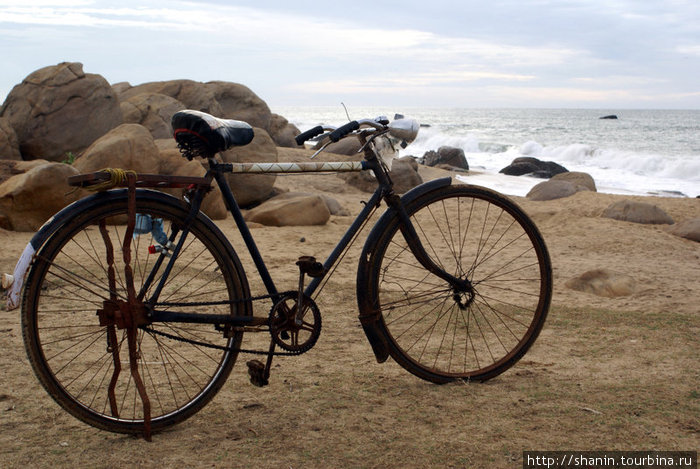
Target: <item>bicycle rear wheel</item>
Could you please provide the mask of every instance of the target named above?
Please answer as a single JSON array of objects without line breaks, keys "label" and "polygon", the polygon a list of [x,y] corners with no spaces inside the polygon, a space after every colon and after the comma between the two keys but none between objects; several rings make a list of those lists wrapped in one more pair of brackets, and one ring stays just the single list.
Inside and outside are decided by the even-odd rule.
[{"label": "bicycle rear wheel", "polygon": [[[112,325],[101,325],[97,313],[111,297],[126,301],[127,294],[122,247],[126,230],[127,191],[119,190],[100,194],[93,205],[72,217],[39,248],[27,278],[22,305],[22,328],[26,351],[37,377],[48,392],[64,409],[82,421],[102,429],[123,433],[138,433],[144,430],[144,413],[141,398],[131,374],[126,330]],[[240,348],[242,333],[234,332],[227,337],[212,324],[171,323],[152,323],[137,330],[138,367],[151,407],[151,430],[157,431],[190,417],[211,400],[226,380],[236,360],[237,352],[206,347],[202,344]],[[200,213],[191,223],[181,251],[159,297],[159,302],[169,302],[170,306],[155,305],[155,309],[206,314],[250,315],[249,294],[245,275],[233,249],[213,223]],[[183,202],[161,193],[138,190],[136,203],[138,215],[150,225],[131,240],[131,263],[136,293],[142,292],[146,304],[163,274],[168,257],[159,265],[156,261],[161,255],[148,250],[150,246],[162,247],[163,234],[177,244],[188,210]],[[114,290],[110,291],[108,256],[111,250],[114,261]],[[211,306],[197,306],[196,302],[230,302]]]},{"label": "bicycle rear wheel", "polygon": [[424,194],[407,205],[406,209],[427,253],[438,266],[458,278],[469,280],[470,291],[457,291],[446,282],[427,271],[415,258],[400,231],[398,215],[384,221],[375,228],[380,233],[363,252],[358,279],[358,297],[361,315],[379,315],[378,326],[391,356],[408,371],[426,380],[442,383],[457,379],[482,381],[494,377],[511,367],[530,348],[543,326],[550,304],[552,285],[551,263],[545,244],[535,225],[520,208],[507,198],[493,191],[475,186],[453,185]]}]

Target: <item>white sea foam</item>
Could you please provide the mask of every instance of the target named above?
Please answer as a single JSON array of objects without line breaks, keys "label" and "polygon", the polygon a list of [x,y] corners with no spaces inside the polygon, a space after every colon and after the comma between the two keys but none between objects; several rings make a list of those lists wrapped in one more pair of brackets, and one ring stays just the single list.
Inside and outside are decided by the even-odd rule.
[{"label": "white sea foam", "polygon": [[[428,150],[437,150],[441,145],[462,148],[471,168],[478,170],[478,174],[467,175],[468,182],[484,185],[512,195],[523,195],[541,179],[505,176],[497,173],[519,156],[531,156],[546,161],[555,161],[571,171],[583,171],[592,175],[600,192],[667,195],[682,194],[693,197],[700,194],[700,111],[618,111],[620,120],[599,120],[599,116],[610,114],[609,110],[521,110],[413,109],[404,113],[430,126],[422,128],[416,141],[399,154],[420,157]],[[344,111],[333,108],[291,108],[275,111],[285,116],[302,130],[322,122],[337,125],[344,123]],[[353,110],[352,117],[394,114],[380,109]]]}]

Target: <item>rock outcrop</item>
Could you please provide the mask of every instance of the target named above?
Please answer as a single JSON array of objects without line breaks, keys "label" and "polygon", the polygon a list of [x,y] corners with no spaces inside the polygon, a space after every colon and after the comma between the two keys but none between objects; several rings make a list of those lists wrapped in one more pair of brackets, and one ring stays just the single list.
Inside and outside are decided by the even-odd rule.
[{"label": "rock outcrop", "polygon": [[[163,95],[170,97],[174,102],[159,101],[160,106],[165,106],[163,110],[152,109],[148,112],[163,116],[169,126],[173,102],[182,104],[179,110],[186,108],[206,112],[218,117],[245,121],[252,126],[264,129],[278,146],[296,147],[293,137],[299,133],[298,129],[282,117],[272,113],[266,103],[247,87],[236,83],[217,81],[203,83],[190,80],[170,80],[172,81],[150,82],[134,86],[124,83],[115,84],[114,89],[122,103],[126,102],[143,101],[144,98],[136,98],[140,95],[148,96]],[[125,108],[128,117],[133,110]],[[153,134],[157,138],[163,138],[159,135]]]},{"label": "rock outcrop", "polygon": [[177,112],[187,107],[184,104],[177,100],[168,96],[157,93],[141,93],[122,101],[120,105],[125,123],[132,123],[139,124],[147,128],[155,139],[161,139],[172,138],[171,117]]},{"label": "rock outcrop", "polygon": [[[226,174],[228,181],[239,205],[243,207],[254,205],[268,199],[273,193],[273,188],[276,177],[274,174]],[[254,138],[248,145],[231,149],[221,153],[223,161],[229,163],[274,162],[278,161],[277,149],[275,143],[265,130],[258,128],[254,128]]]},{"label": "rock outcrop", "polygon": [[119,168],[133,170],[140,173],[157,174],[159,167],[159,151],[148,129],[138,124],[122,124],[94,142],[73,164],[74,168],[81,173],[95,172],[105,168]]},{"label": "rock outcrop", "polygon": [[[394,191],[399,194],[404,193],[423,182],[422,178],[418,173],[418,165],[413,157],[393,159],[390,177],[394,185]],[[377,182],[373,175],[368,171],[363,171],[344,174],[340,174],[339,177],[343,178],[347,183],[365,192],[373,193],[377,187]]]},{"label": "rock outcrop", "polygon": [[81,63],[63,63],[43,68],[34,72],[11,90],[0,112],[0,116],[8,120],[16,133],[22,158],[26,160],[33,159],[44,159],[52,161],[62,161],[68,152],[78,154],[107,132],[122,123],[122,115],[116,95],[105,79],[99,75],[84,73]]},{"label": "rock outcrop", "polygon": [[67,184],[67,178],[80,173],[70,165],[43,161],[26,172],[11,177],[0,186],[0,228],[18,231],[36,231],[53,215],[67,205],[86,195],[84,191],[75,189]]},{"label": "rock outcrop", "polygon": [[16,133],[7,118],[0,117],[0,159],[9,160],[22,160],[19,148],[19,142]]}]

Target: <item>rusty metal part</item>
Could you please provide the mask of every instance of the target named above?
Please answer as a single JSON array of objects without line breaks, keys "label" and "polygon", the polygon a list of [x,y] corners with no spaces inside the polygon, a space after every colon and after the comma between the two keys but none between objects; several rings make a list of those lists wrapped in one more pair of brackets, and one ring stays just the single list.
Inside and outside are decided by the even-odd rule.
[{"label": "rusty metal part", "polygon": [[[211,181],[204,177],[181,176],[150,174],[136,174],[135,187],[172,188],[184,188],[193,186],[210,188]],[[72,176],[68,178],[68,185],[86,188],[93,185],[101,184],[110,180],[111,174],[107,171],[97,171],[99,172],[88,173]],[[124,184],[118,184],[118,186],[124,187]]]},{"label": "rusty metal part", "polygon": [[273,342],[281,348],[287,351],[299,354],[308,351],[314,346],[320,335],[321,329],[321,314],[315,302],[307,296],[303,296],[302,305],[303,311],[301,322],[297,323],[297,315],[298,299],[297,292],[286,292],[282,297],[273,307],[270,314],[270,332]]},{"label": "rusty metal part", "polygon": [[[119,417],[119,413],[115,393],[116,386],[121,370],[121,364],[118,341],[114,324],[108,324],[105,317],[105,322],[103,325],[103,318],[98,310],[98,315],[100,318],[100,325],[107,326],[107,350],[112,353],[112,357],[114,365],[112,376],[108,388],[108,398],[110,405],[110,409],[113,417]],[[114,262],[113,246],[106,228],[106,221],[100,219],[99,229],[105,244],[105,248],[108,268],[108,279],[110,295],[110,301],[117,302]]]}]

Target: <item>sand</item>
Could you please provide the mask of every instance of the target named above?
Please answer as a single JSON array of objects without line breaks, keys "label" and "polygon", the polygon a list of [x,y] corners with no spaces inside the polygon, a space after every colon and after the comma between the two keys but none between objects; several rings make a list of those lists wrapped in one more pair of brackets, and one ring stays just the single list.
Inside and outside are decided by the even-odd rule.
[{"label": "sand", "polygon": [[[665,226],[635,224],[599,217],[607,206],[623,197],[654,204],[666,211],[676,222],[700,216],[700,199],[627,196],[582,192],[567,198],[540,203],[514,197],[540,228],[551,255],[554,272],[554,294],[549,319],[535,346],[512,370],[485,384],[437,386],[415,378],[392,362],[377,364],[358,325],[354,284],[358,242],[331,280],[319,301],[325,328],[315,349],[300,357],[276,360],[270,386],[261,390],[247,383],[244,366],[239,363],[218,397],[196,416],[167,432],[156,435],[153,442],[96,430],[71,418],[49,398],[32,373],[22,345],[18,311],[0,310],[0,465],[4,467],[148,466],[217,467],[521,467],[522,450],[590,449],[697,450],[700,439],[700,376],[697,358],[700,351],[700,244],[668,233]],[[293,289],[297,280],[296,258],[305,254],[324,259],[350,223],[351,217],[334,217],[323,227],[254,228],[253,233],[280,289]],[[368,196],[332,175],[278,176],[276,186],[282,190],[324,193],[335,198],[355,216]],[[566,281],[591,269],[606,269],[633,277],[635,291],[629,296],[607,298],[568,289]],[[10,272],[32,234],[0,230],[0,272]],[[217,222],[233,242],[252,280],[253,272],[230,218]],[[280,162],[306,158],[304,151],[280,149]],[[421,168],[423,180],[454,175],[441,169]]]}]

